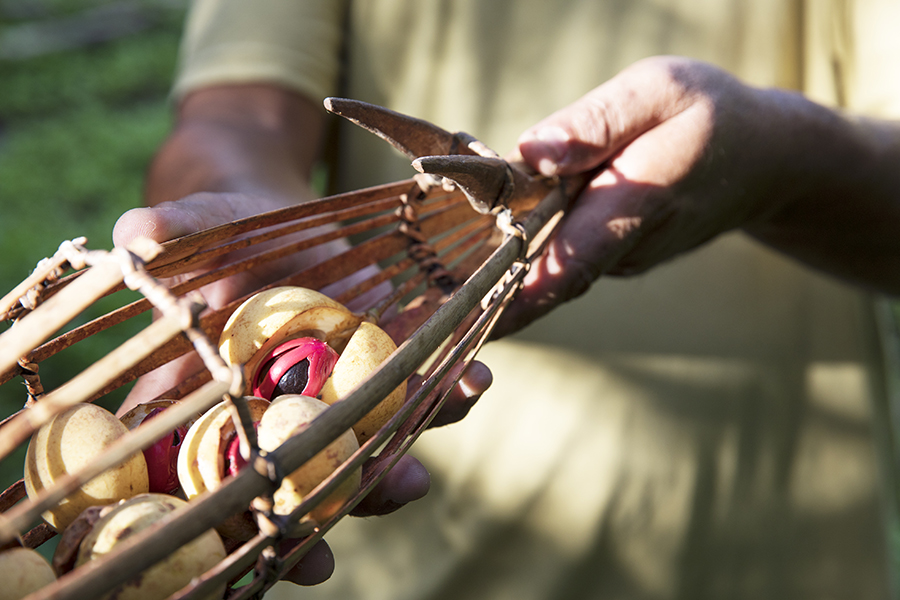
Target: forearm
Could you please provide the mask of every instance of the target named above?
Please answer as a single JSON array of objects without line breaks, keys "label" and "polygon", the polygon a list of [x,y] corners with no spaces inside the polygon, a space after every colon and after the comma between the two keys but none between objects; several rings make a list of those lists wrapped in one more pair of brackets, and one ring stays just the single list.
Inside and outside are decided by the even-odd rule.
[{"label": "forearm", "polygon": [[190,95],[179,106],[175,128],[157,154],[149,169],[146,187],[146,202],[150,207],[166,201],[173,201],[197,192],[234,192],[263,197],[274,206],[294,203],[311,198],[309,183],[310,170],[316,161],[324,127],[324,110],[303,97],[273,86],[253,86],[227,86],[204,89]]},{"label": "forearm", "polygon": [[761,241],[810,265],[857,284],[894,295],[900,294],[900,145],[900,123],[850,118],[785,92],[766,91],[778,117],[765,126],[784,128],[777,138],[785,142],[773,148],[773,153],[784,157],[777,172],[776,198],[770,213],[746,226],[746,230]]}]

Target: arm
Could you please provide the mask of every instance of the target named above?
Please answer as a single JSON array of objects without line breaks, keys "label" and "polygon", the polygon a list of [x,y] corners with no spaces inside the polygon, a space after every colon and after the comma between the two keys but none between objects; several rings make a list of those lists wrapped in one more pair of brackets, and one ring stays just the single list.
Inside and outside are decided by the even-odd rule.
[{"label": "arm", "polygon": [[[309,200],[314,197],[309,185],[310,172],[317,158],[325,121],[325,111],[302,96],[279,87],[267,85],[236,85],[202,89],[187,96],[178,107],[174,131],[161,147],[149,169],[146,187],[147,208],[134,209],[124,214],[117,223],[113,235],[116,245],[122,245],[142,234],[160,242],[233,220]],[[211,307],[219,307],[302,264],[315,261],[325,252],[338,252],[344,244],[335,242],[273,265],[266,270],[239,276],[202,290]]]},{"label": "arm", "polygon": [[[125,213],[116,224],[113,234],[115,245],[125,245],[133,238],[143,235],[160,242],[233,220],[314,198],[309,186],[309,173],[317,157],[324,127],[324,111],[305,98],[276,86],[262,85],[240,85],[201,89],[187,96],[178,107],[173,132],[161,147],[149,169],[146,188],[147,208],[136,208]],[[277,278],[284,272],[317,258],[311,252],[337,252],[342,244],[334,244],[283,260],[267,269],[239,275],[206,287],[202,291],[208,303],[215,309]],[[141,378],[119,412],[172,387],[178,381],[200,369],[200,360],[193,353]]]},{"label": "arm", "polygon": [[824,271],[865,287],[900,295],[900,137],[900,124],[851,118],[787,91],[750,88],[713,66],[678,58],[662,57],[642,61],[525,132],[520,138],[519,151],[530,165],[548,175],[565,175],[602,168],[573,206],[547,250],[530,271],[525,288],[505,316],[501,334],[516,330],[563,302],[582,294],[599,275],[635,275],[728,231],[741,228],[768,245]]},{"label": "arm", "polygon": [[202,89],[187,96],[178,108],[175,128],[158,153],[149,170],[146,191],[147,205],[152,206],[182,198],[196,192],[236,192],[269,198],[283,205],[313,198],[309,186],[310,171],[318,156],[324,128],[325,111],[309,99],[274,85],[234,85]]}]

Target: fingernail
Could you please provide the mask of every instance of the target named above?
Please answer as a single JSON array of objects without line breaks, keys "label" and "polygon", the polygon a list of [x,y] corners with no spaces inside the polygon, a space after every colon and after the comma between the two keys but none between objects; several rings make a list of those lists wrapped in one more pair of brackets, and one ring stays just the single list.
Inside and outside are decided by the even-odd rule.
[{"label": "fingernail", "polygon": [[471,388],[464,379],[460,379],[457,385],[463,394],[465,398],[469,399],[474,397],[478,395],[476,391]]},{"label": "fingernail", "polygon": [[520,143],[524,146],[523,150],[543,175],[549,176],[556,175],[567,154],[570,137],[565,130],[557,126],[546,126],[526,133]]}]

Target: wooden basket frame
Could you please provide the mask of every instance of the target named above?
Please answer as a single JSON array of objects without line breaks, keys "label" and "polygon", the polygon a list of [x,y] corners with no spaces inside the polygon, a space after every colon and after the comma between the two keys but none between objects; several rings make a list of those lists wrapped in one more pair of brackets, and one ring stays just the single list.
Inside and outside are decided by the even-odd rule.
[{"label": "wooden basket frame", "polygon": [[[54,415],[79,402],[92,401],[194,348],[203,360],[205,370],[163,395],[181,401],[120,439],[95,464],[58,482],[35,499],[25,499],[21,481],[0,494],[0,544],[17,541],[34,548],[55,534],[46,524],[32,527],[41,513],[85,482],[225,398],[229,400],[244,456],[251,464],[215,491],[194,500],[162,521],[118,544],[115,552],[72,571],[28,598],[95,599],[252,503],[260,529],[258,535],[231,552],[225,560],[171,598],[197,598],[223,582],[233,583],[256,565],[252,583],[229,590],[228,599],[259,598],[339,520],[349,513],[432,421],[453,383],[448,376],[455,364],[470,362],[522,281],[532,257],[567,207],[573,192],[560,183],[517,224],[507,210],[498,218],[471,210],[463,193],[418,178],[330,197],[229,223],[160,245],[141,239],[126,250],[87,251],[82,240],[67,242],[0,302],[0,316],[15,323],[0,336],[0,384],[23,375],[31,395],[25,408],[0,424],[0,460],[5,458]],[[196,292],[201,286],[293,252],[375,228],[388,229],[334,257],[272,284],[321,288],[379,260],[401,253],[401,258],[372,277],[344,291],[336,300],[346,302],[403,271],[415,271],[394,293],[368,308],[367,315],[375,321],[425,283],[425,291],[383,326],[401,343],[391,357],[350,395],[323,412],[310,427],[268,454],[259,450],[244,399],[241,369],[225,365],[212,341],[243,297],[216,311],[208,311]],[[339,469],[310,494],[290,517],[271,514],[271,496],[284,474],[294,471],[367,413],[394,388],[417,372],[421,373],[401,410]],[[56,390],[42,391],[36,363],[114,325],[153,308],[161,315],[149,326]],[[369,465],[360,490],[340,512],[286,553],[275,550],[287,530],[368,459]],[[141,292],[143,298],[46,341],[97,299],[128,287]],[[192,271],[208,260],[251,247],[259,252],[170,286],[163,279]],[[259,245],[326,224],[342,223],[355,218],[363,220],[269,248]]]}]

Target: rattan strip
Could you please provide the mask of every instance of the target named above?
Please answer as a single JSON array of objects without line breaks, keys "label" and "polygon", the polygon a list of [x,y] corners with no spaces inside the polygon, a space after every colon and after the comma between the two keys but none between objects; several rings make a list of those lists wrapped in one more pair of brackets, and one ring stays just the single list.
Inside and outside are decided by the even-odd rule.
[{"label": "rattan strip", "polygon": [[0,322],[10,319],[9,314],[25,295],[34,289],[42,290],[46,283],[56,281],[69,265],[70,245],[81,246],[86,242],[86,238],[80,238],[62,243],[54,255],[39,262],[35,269],[26,278],[3,297],[0,301]]},{"label": "rattan strip", "polygon": [[[405,250],[407,242],[406,237],[397,232],[388,232],[355,246],[342,253],[300,272],[284,278],[261,289],[268,289],[282,285],[294,285],[317,289],[323,288],[353,274],[377,261],[384,260]],[[124,371],[115,379],[88,400],[92,401],[193,350],[191,344],[182,337],[176,337],[133,368]],[[211,338],[216,339],[231,313],[250,295],[237,299],[220,309],[201,316],[200,327]],[[448,226],[456,226],[471,219],[474,213],[465,206],[440,211],[426,220],[430,228],[440,228],[442,223]],[[380,315],[389,308],[390,304],[383,304],[372,309],[373,314]]]},{"label": "rattan strip", "polygon": [[280,225],[286,222],[352,207],[375,200],[399,196],[409,185],[408,180],[327,197],[244,218],[165,243],[163,254],[147,265],[151,272],[155,269],[207,248],[214,244],[254,230]]},{"label": "rattan strip", "polygon": [[[189,256],[158,268],[150,269],[150,273],[155,277],[163,278],[183,273],[223,255],[314,228],[338,223],[389,211],[398,204],[396,197],[386,199],[323,215],[317,215],[276,227],[268,228],[255,235],[247,235],[195,253]],[[385,223],[385,218],[377,219],[372,217],[367,221],[362,221],[356,225],[361,232],[381,226]],[[396,222],[395,218],[386,222]]]},{"label": "rattan strip", "polygon": [[[209,284],[252,269],[258,266],[313,247],[325,243],[367,231],[371,228],[381,227],[397,221],[396,217],[391,214],[375,219],[366,221],[255,255],[193,277],[172,287],[170,291],[177,296],[181,296]],[[40,362],[82,340],[150,310],[153,305],[144,297],[69,331],[36,348],[27,355],[30,361]],[[0,373],[0,385],[18,374],[19,370],[15,368]]]}]

